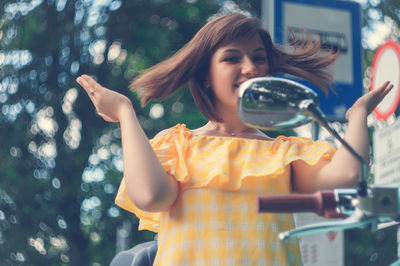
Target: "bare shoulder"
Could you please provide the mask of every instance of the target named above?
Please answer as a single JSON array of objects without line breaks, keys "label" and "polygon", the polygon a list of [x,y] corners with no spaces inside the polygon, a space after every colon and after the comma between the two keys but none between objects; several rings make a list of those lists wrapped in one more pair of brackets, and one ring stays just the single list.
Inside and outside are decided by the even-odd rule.
[{"label": "bare shoulder", "polygon": [[178,124],[176,125],[171,127],[163,130],[157,133],[154,137],[154,138],[158,138],[166,136],[183,135],[187,135],[190,131],[186,126],[185,124]]},{"label": "bare shoulder", "polygon": [[171,134],[171,130],[172,129],[168,128],[166,129],[165,129],[157,133],[154,137],[155,138],[157,138],[162,137],[166,135]]},{"label": "bare shoulder", "polygon": [[206,127],[205,126],[198,128],[194,129],[190,129],[190,132],[195,135],[205,136],[210,135],[210,133],[212,134],[210,130],[206,129]]},{"label": "bare shoulder", "polygon": [[270,137],[261,131],[258,130],[258,132],[254,133],[250,138],[261,140],[269,141],[273,141],[275,139],[271,137]]}]

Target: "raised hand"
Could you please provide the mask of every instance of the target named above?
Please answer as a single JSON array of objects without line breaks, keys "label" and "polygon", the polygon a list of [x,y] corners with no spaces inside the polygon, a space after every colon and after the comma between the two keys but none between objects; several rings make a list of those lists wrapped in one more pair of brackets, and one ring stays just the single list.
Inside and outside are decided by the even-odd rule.
[{"label": "raised hand", "polygon": [[105,121],[112,122],[119,122],[122,109],[126,108],[130,108],[133,110],[131,102],[129,98],[121,94],[106,88],[102,86],[98,83],[91,77],[87,75],[82,75],[75,80],[84,88],[95,107],[98,113]]},{"label": "raised hand", "polygon": [[346,119],[348,120],[352,114],[359,111],[363,112],[367,115],[371,113],[375,108],[384,98],[390,91],[393,87],[393,83],[392,85],[389,81],[386,81],[380,88],[371,91],[359,98],[347,112],[346,115]]}]

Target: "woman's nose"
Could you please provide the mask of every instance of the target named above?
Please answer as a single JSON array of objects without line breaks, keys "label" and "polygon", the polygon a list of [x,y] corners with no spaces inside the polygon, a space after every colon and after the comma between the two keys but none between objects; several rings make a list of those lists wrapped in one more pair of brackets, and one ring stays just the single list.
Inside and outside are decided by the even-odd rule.
[{"label": "woman's nose", "polygon": [[247,58],[243,60],[242,67],[242,73],[244,76],[251,77],[256,77],[258,74],[258,69],[255,63],[250,59]]}]

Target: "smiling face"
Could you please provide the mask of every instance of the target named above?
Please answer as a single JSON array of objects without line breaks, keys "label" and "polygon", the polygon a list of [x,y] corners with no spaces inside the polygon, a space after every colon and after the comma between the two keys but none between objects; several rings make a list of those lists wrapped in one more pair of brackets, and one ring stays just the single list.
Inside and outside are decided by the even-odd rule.
[{"label": "smiling face", "polygon": [[220,111],[227,110],[236,112],[237,106],[238,88],[243,82],[251,78],[265,76],[268,74],[269,69],[267,56],[265,47],[261,39],[257,33],[250,37],[242,37],[221,46],[216,50],[211,59],[208,77],[206,81],[206,85],[212,88],[215,96],[214,103],[216,108]]}]

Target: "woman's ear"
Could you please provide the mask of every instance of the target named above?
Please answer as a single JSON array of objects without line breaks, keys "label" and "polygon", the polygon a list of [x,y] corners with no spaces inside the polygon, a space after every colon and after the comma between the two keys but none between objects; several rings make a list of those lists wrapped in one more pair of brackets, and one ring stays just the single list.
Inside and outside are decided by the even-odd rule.
[{"label": "woman's ear", "polygon": [[211,85],[209,77],[207,76],[204,81],[204,88],[208,89],[209,87],[210,89]]}]

